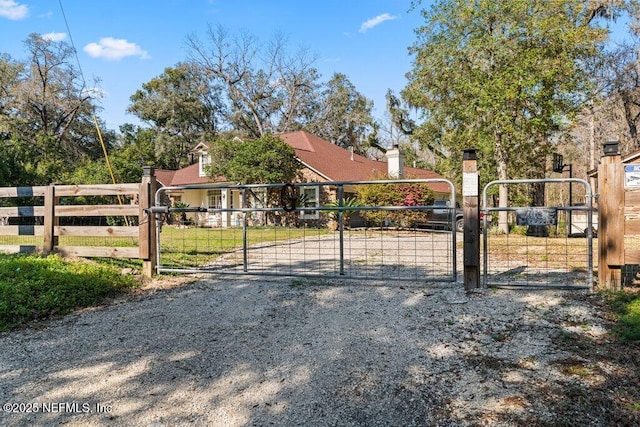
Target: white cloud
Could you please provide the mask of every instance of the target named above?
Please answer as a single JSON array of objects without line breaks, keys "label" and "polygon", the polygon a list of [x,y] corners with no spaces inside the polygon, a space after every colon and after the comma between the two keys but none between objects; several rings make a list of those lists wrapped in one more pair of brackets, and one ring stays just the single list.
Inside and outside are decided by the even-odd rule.
[{"label": "white cloud", "polygon": [[17,3],[13,0],[0,0],[0,17],[4,17],[13,20],[19,20],[27,17],[29,12],[27,5]]},{"label": "white cloud", "polygon": [[55,42],[59,42],[65,40],[67,36],[66,33],[46,33],[48,34],[43,34],[42,37],[43,39]]},{"label": "white cloud", "polygon": [[386,21],[391,20],[398,19],[398,16],[393,16],[387,13],[384,13],[368,20],[364,22],[361,26],[359,32],[363,33]]},{"label": "white cloud", "polygon": [[129,42],[125,39],[117,39],[110,37],[100,38],[98,43],[93,42],[86,45],[83,49],[89,56],[96,58],[103,58],[109,60],[119,60],[125,57],[132,56],[137,56],[142,59],[146,59],[150,58],[149,54],[136,44]]}]

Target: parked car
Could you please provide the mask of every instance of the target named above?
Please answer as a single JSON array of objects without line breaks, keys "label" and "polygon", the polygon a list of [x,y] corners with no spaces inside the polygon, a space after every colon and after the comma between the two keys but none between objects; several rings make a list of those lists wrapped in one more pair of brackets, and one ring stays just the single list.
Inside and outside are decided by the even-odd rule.
[{"label": "parked car", "polygon": [[[428,220],[423,226],[433,228],[444,228],[448,230],[452,229],[451,219],[450,200],[448,199],[436,199],[433,204],[434,208],[430,213]],[[463,232],[464,227],[463,210],[456,201],[455,218],[454,226],[455,225],[456,232]],[[480,223],[480,227],[482,227],[484,213],[480,211],[479,215]]]}]

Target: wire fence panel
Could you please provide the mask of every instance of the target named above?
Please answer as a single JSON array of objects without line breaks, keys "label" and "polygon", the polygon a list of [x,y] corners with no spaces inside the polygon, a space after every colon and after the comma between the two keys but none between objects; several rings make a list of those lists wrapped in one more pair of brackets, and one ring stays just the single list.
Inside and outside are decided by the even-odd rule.
[{"label": "wire fence panel", "polygon": [[[209,186],[164,187],[157,192],[155,213],[163,213],[158,232],[159,247],[158,272],[213,272],[221,274],[242,274],[334,277],[360,279],[395,280],[455,281],[457,272],[455,217],[455,197],[452,184],[445,180],[395,180],[358,182],[285,184],[246,186]],[[162,205],[160,200],[170,200],[174,193],[186,200],[189,191],[212,195],[210,206],[176,208]],[[401,203],[378,206],[357,204],[355,196],[367,191],[383,194],[402,194]],[[427,191],[429,203],[415,195],[437,183],[451,191],[445,195],[451,207],[433,206],[433,191]],[[449,230],[441,233],[442,222],[432,223],[435,208],[440,214],[451,218]],[[169,218],[180,216],[181,221],[167,224]]]},{"label": "wire fence panel", "polygon": [[[451,240],[448,234],[421,230],[363,229],[345,230],[343,238],[343,261],[340,260],[340,237],[338,232],[306,228],[296,229],[285,227],[271,229],[265,228],[247,230],[252,242],[245,250],[241,245],[242,229],[221,230],[202,228],[180,229],[172,227],[163,227],[161,238],[161,272],[210,272],[244,274],[299,276],[314,276],[402,280],[421,280],[448,281],[452,280],[453,261]],[[229,234],[235,232],[235,236]]]},{"label": "wire fence panel", "polygon": [[[485,286],[498,285],[564,288],[593,288],[593,242],[594,226],[592,221],[591,190],[587,181],[571,179],[493,181],[484,188],[483,200],[485,217],[493,218],[493,224],[499,224],[498,216],[506,217],[506,225],[509,233],[500,233],[499,226],[483,230],[483,281]],[[583,185],[587,202],[580,205],[569,203],[559,206],[523,206],[487,207],[487,194],[493,186],[507,185],[510,191],[518,191],[522,194],[531,194],[531,185],[542,184],[546,186],[567,184],[569,183]]]}]

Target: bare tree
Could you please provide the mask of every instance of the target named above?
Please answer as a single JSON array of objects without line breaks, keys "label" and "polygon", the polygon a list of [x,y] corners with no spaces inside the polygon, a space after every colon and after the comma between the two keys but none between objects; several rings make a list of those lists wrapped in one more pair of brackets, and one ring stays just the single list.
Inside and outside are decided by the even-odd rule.
[{"label": "bare tree", "polygon": [[226,96],[230,111],[229,121],[237,129],[246,132],[247,136],[258,138],[268,133],[288,131],[298,128],[314,98],[313,93],[317,88],[318,71],[312,66],[316,59],[305,50],[300,50],[296,55],[290,56],[286,49],[286,39],[281,35],[276,35],[269,44],[263,47],[255,37],[245,31],[234,37],[222,26],[209,27],[207,32],[207,41],[203,42],[195,35],[190,35],[187,39],[190,60],[202,67],[212,81],[222,83],[226,89]]},{"label": "bare tree", "polygon": [[617,104],[621,110],[626,130],[628,140],[628,149],[640,149],[640,140],[638,132],[638,128],[640,124],[640,53],[638,50],[639,46],[635,46],[625,45],[618,48],[608,55],[607,66],[609,73],[610,90],[609,95],[613,104]]},{"label": "bare tree", "polygon": [[94,110],[91,91],[87,88],[78,68],[73,65],[73,48],[63,42],[57,42],[46,39],[37,34],[31,34],[25,42],[31,58],[26,64],[27,76],[21,80],[17,92],[17,107],[20,112],[23,136],[38,141],[42,155],[69,156],[73,157],[80,152],[78,145],[82,136],[81,132],[73,133],[74,127],[78,127],[80,122],[92,123],[91,117]]}]

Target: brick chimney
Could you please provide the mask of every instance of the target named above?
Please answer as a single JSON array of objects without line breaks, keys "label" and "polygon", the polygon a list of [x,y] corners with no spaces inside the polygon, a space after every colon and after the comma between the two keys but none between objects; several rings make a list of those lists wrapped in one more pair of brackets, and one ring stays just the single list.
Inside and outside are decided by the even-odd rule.
[{"label": "brick chimney", "polygon": [[386,154],[388,166],[388,173],[389,177],[394,178],[403,178],[404,174],[404,153],[399,149],[398,145],[394,145],[391,149],[387,150]]}]

